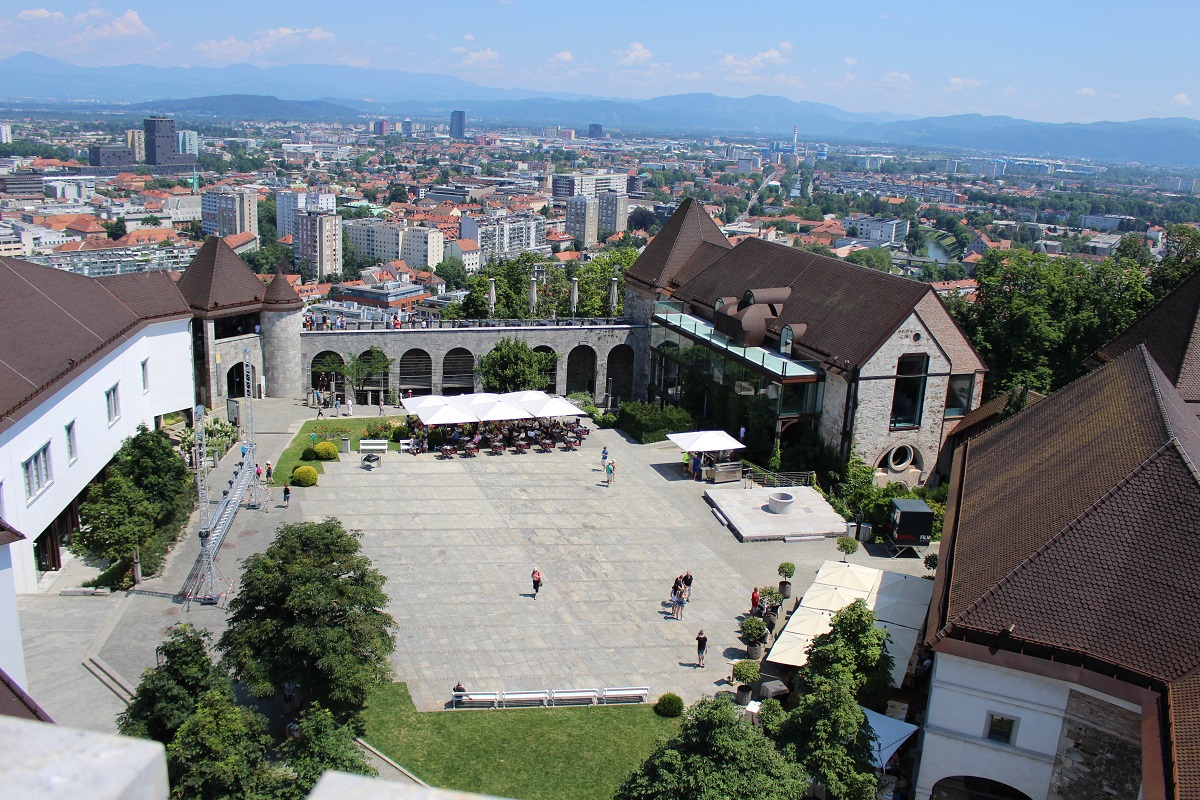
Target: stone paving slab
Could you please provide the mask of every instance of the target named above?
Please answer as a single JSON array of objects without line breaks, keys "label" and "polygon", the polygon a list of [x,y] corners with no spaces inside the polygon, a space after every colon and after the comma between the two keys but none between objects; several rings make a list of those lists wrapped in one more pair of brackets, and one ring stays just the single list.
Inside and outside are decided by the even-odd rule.
[{"label": "stone paving slab", "polygon": [[[846,531],[845,521],[815,489],[809,487],[767,488],[743,488],[738,485],[709,488],[704,494],[726,518],[743,541],[781,539],[791,536],[844,536]],[[768,496],[780,492],[790,494],[794,497],[793,512],[786,514],[776,514],[768,510]]]}]

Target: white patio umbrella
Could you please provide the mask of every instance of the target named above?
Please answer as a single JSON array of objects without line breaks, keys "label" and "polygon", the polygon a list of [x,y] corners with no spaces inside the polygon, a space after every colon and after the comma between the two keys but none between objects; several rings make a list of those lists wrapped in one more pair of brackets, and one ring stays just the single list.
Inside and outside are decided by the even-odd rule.
[{"label": "white patio umbrella", "polygon": [[454,398],[454,402],[458,405],[465,407],[486,406],[502,400],[500,394],[485,392],[462,395],[459,395]]},{"label": "white patio umbrella", "polygon": [[878,620],[894,625],[919,630],[924,622],[928,613],[928,603],[915,602],[897,598],[889,598],[882,595],[873,595],[867,599]]},{"label": "white patio umbrella", "polygon": [[807,608],[822,609],[836,612],[858,599],[866,600],[869,594],[867,591],[854,590],[843,587],[837,587],[820,584],[813,584],[805,594],[800,605]]},{"label": "white patio umbrella", "polygon": [[718,452],[744,448],[745,445],[721,429],[711,431],[700,431],[668,434],[667,438],[673,442],[683,450],[689,452]]},{"label": "white patio umbrella", "polygon": [[814,635],[789,633],[785,631],[781,633],[768,654],[766,660],[772,663],[798,667],[806,664],[808,655],[807,650],[813,639]]},{"label": "white patio umbrella", "polygon": [[847,588],[860,591],[873,592],[879,587],[881,579],[884,573],[880,570],[852,563],[829,560],[824,562],[818,572],[814,582],[820,584]]},{"label": "white patio umbrella", "polygon": [[814,636],[827,632],[831,629],[832,612],[816,609],[801,607],[795,610],[789,619],[784,629],[783,633]]},{"label": "white patio umbrella", "polygon": [[887,644],[888,651],[893,657],[893,667],[891,674],[893,685],[897,687],[901,686],[910,661],[917,646],[918,632],[913,629],[897,625],[892,625],[877,621],[873,627],[886,630],[889,636]]},{"label": "white patio umbrella", "polygon": [[500,400],[496,400],[489,404],[473,404],[469,409],[477,415],[480,421],[503,421],[529,419],[534,416],[519,406]]},{"label": "white patio umbrella", "polygon": [[892,572],[883,572],[877,591],[881,598],[896,599],[922,603],[927,606],[931,598],[933,589],[933,582],[924,578]]},{"label": "white patio umbrella", "polygon": [[898,748],[917,730],[918,726],[882,715],[860,706],[860,709],[866,717],[865,721],[875,733],[876,741],[873,747],[872,758],[877,768],[882,769]]},{"label": "white patio umbrella", "polygon": [[447,425],[469,423],[479,421],[478,417],[468,409],[455,405],[440,405],[436,406],[426,406],[418,409],[416,413],[423,423],[427,425]]},{"label": "white patio umbrella", "polygon": [[549,397],[544,391],[538,390],[521,391],[504,393],[498,396],[506,402],[522,405],[527,402],[546,399]]},{"label": "white patio umbrella", "polygon": [[584,412],[568,401],[555,397],[547,397],[543,399],[535,399],[519,404],[534,417],[543,418],[570,416],[584,416]]},{"label": "white patio umbrella", "polygon": [[425,407],[434,407],[449,404],[452,398],[440,395],[426,395],[402,399],[402,403],[405,409],[410,413],[417,413],[418,409]]}]

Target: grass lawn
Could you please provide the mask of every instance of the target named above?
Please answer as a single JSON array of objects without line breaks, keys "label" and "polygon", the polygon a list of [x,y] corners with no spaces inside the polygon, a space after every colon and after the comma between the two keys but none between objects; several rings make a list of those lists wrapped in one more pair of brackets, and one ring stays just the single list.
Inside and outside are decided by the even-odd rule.
[{"label": "grass lawn", "polygon": [[569,708],[416,712],[404,683],[394,683],[373,694],[365,713],[367,741],[432,786],[527,800],[610,800],[614,792],[653,749],[659,737],[672,735],[678,731],[680,719],[663,719],[654,713],[652,704]]},{"label": "grass lawn", "polygon": [[[313,419],[305,422],[300,430],[282,454],[275,468],[276,475],[275,484],[282,485],[289,479],[295,467],[301,464],[313,466],[319,474],[323,473],[322,463],[316,460],[307,462],[301,460],[301,455],[305,448],[313,445],[311,434],[317,433],[317,442],[328,440],[340,447],[342,436],[349,436],[351,440],[351,449],[356,451],[359,440],[363,437],[368,425],[384,420],[390,421],[394,425],[406,422],[407,416],[369,416]],[[399,450],[399,443],[389,442],[389,450]]]}]

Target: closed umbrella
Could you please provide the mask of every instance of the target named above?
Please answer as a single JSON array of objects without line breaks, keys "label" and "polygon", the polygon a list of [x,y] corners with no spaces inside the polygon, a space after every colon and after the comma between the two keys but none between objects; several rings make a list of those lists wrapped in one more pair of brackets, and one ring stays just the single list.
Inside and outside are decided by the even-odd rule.
[{"label": "closed umbrella", "polygon": [[495,317],[496,293],[494,277],[489,277],[488,300],[488,315],[490,319]]}]

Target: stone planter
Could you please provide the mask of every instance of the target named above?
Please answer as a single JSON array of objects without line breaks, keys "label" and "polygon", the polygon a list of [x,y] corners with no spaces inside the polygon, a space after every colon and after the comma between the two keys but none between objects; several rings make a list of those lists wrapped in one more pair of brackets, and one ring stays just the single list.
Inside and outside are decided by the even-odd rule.
[{"label": "stone planter", "polygon": [[785,599],[791,598],[792,586],[790,580],[784,580],[779,582],[778,586],[781,596]]},{"label": "stone planter", "polygon": [[749,703],[752,692],[752,686],[745,684],[740,684],[737,688],[735,694],[735,700],[736,704],[744,706]]},{"label": "stone planter", "polygon": [[747,659],[752,660],[760,660],[763,656],[764,646],[763,642],[748,643],[747,650]]},{"label": "stone planter", "polygon": [[776,492],[768,495],[768,508],[771,513],[780,514],[791,514],[793,511],[793,507],[795,499],[793,494],[785,492]]}]

